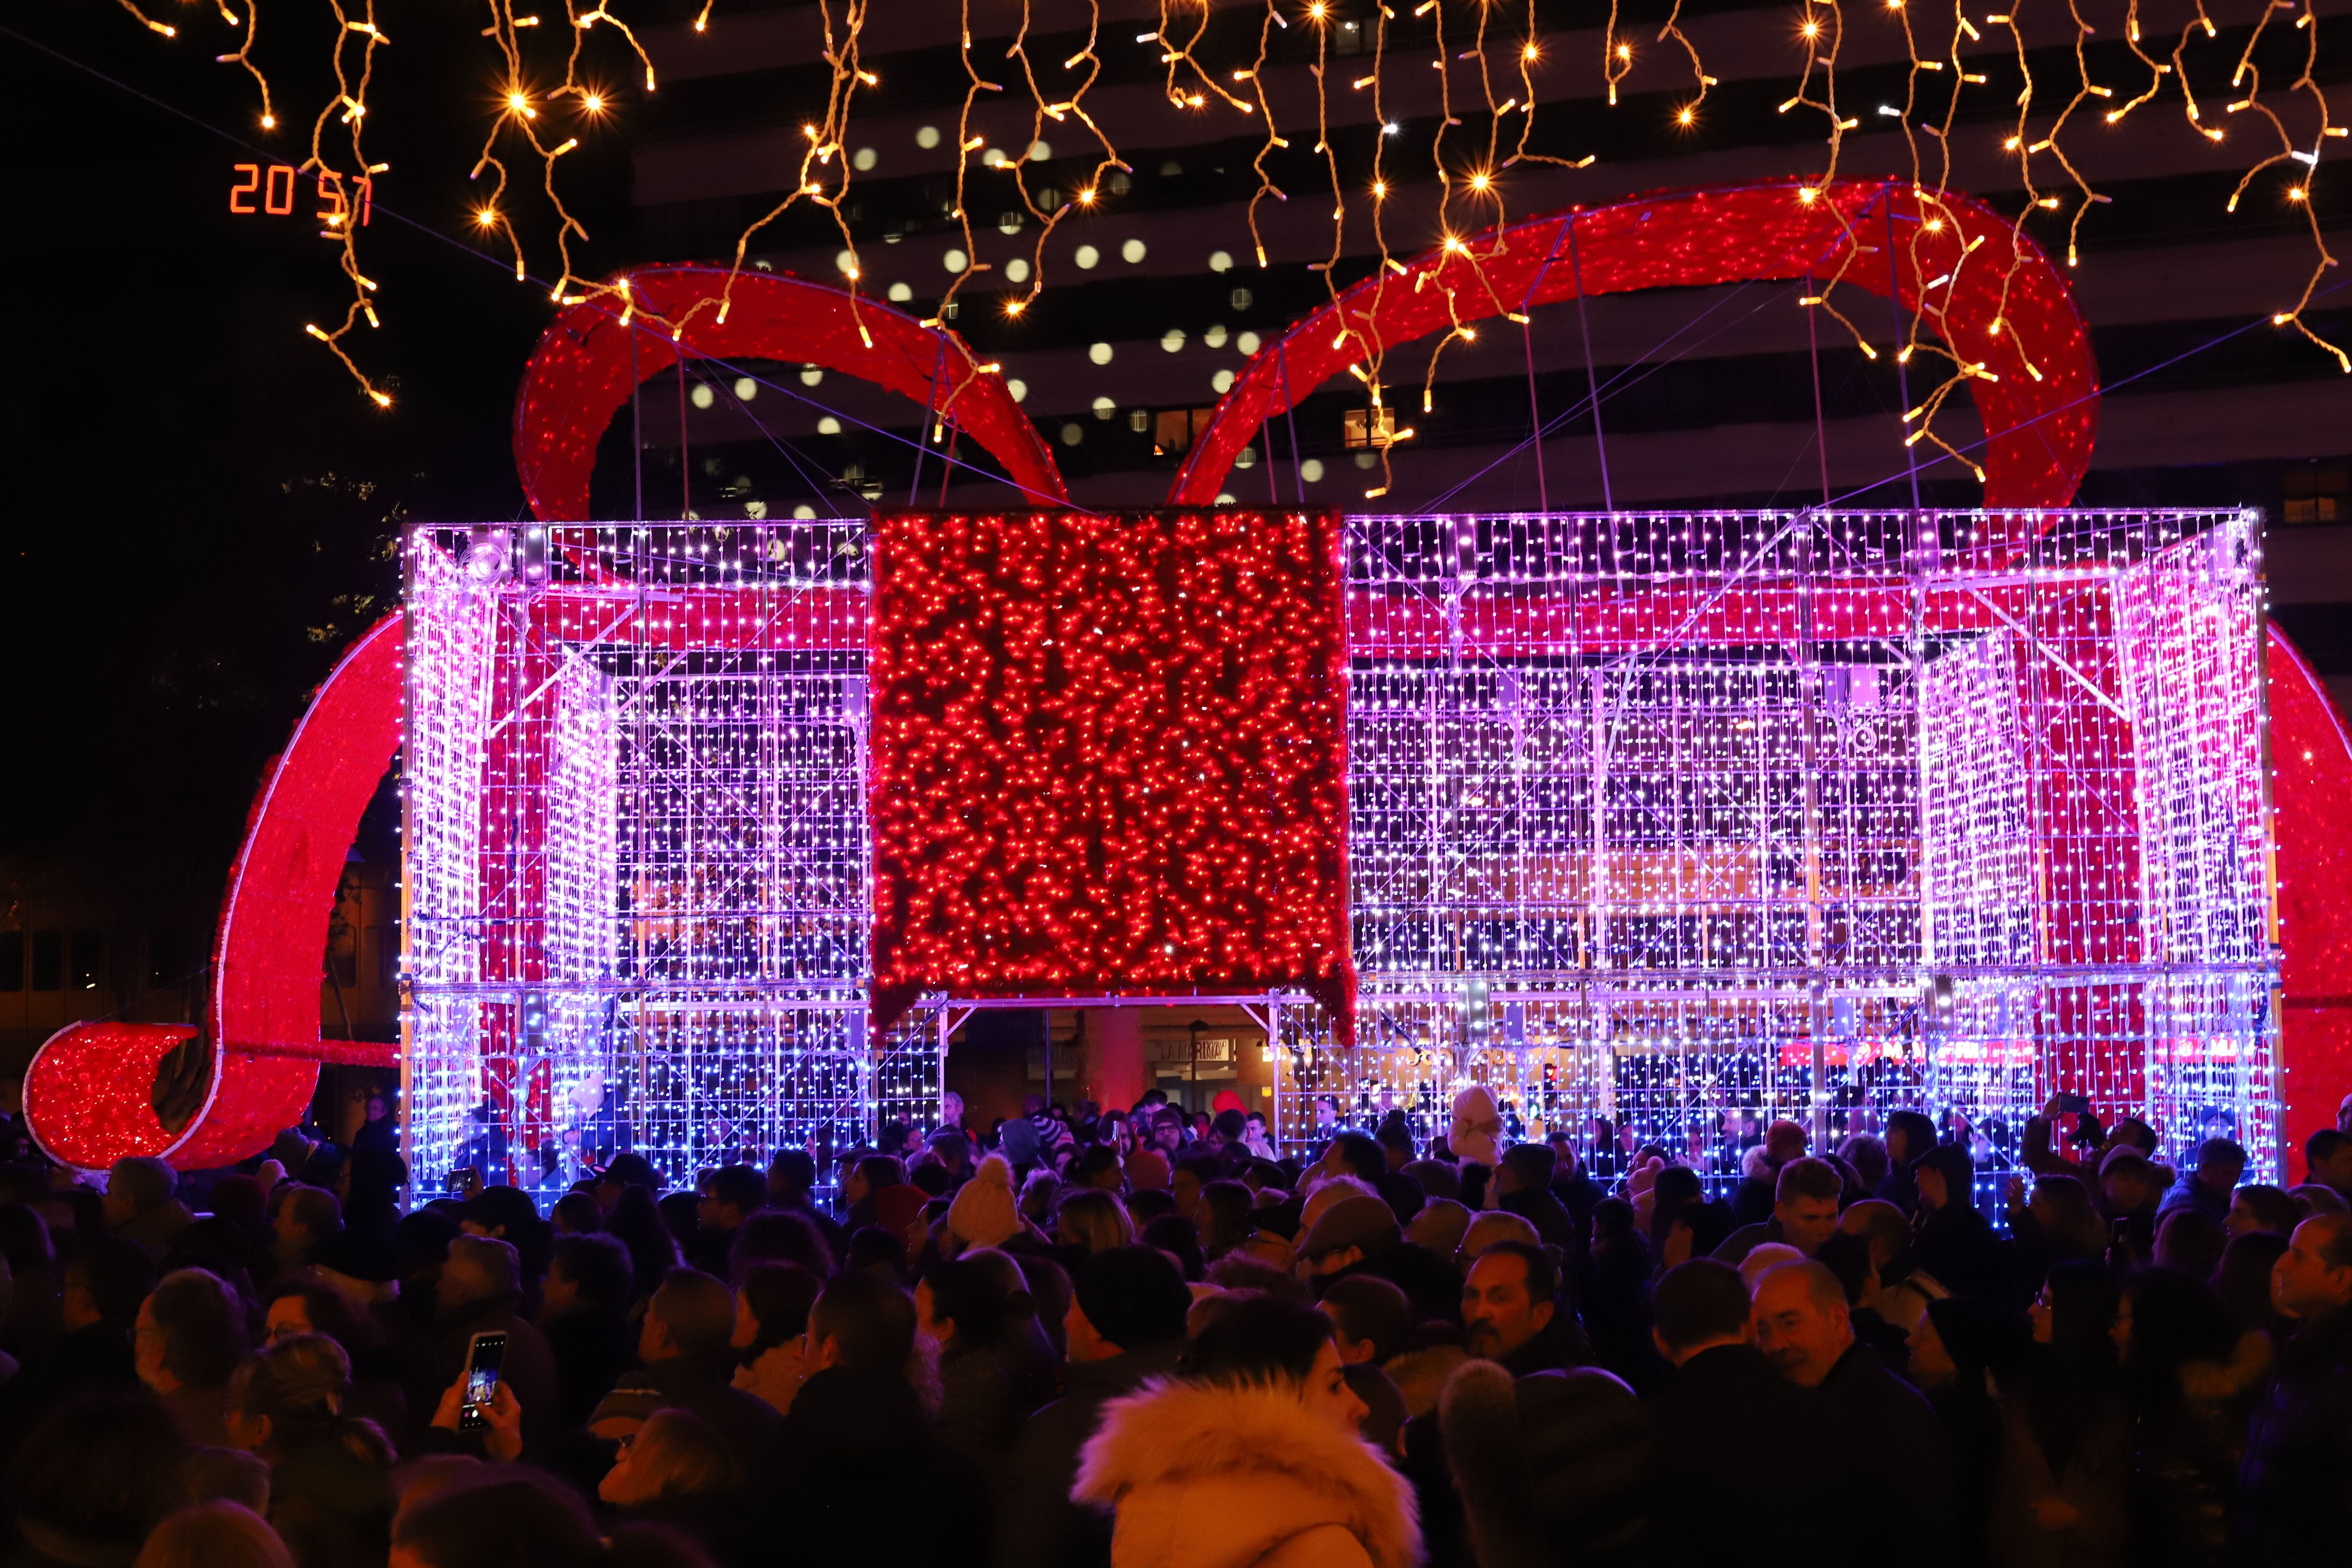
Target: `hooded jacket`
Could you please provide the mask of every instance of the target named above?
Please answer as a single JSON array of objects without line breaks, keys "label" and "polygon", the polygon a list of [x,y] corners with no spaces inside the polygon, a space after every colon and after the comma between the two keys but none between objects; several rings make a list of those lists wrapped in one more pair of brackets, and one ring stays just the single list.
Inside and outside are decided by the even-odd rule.
[{"label": "hooded jacket", "polygon": [[1339,1430],[1308,1411],[1286,1387],[1163,1382],[1108,1405],[1102,1428],[1085,1450],[1072,1498],[1116,1509],[1112,1568],[1413,1568],[1422,1553],[1412,1488],[1352,1432]]}]

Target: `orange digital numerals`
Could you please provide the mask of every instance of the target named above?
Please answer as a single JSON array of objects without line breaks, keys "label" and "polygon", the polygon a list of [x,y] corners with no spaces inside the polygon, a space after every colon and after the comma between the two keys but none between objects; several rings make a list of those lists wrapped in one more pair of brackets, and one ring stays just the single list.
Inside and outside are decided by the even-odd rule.
[{"label": "orange digital numerals", "polygon": [[[240,216],[289,216],[294,212],[299,172],[294,165],[240,163],[232,166],[240,179],[229,192],[228,211]],[[345,193],[345,175],[323,169],[313,179],[325,203],[315,215],[329,226],[325,233],[332,237],[352,219],[352,202]],[[366,226],[372,219],[372,177],[359,174],[350,181],[356,188],[358,226]]]}]

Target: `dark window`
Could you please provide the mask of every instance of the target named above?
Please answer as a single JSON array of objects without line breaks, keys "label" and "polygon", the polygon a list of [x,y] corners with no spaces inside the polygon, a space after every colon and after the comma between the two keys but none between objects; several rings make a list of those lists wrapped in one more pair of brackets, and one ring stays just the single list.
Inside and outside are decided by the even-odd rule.
[{"label": "dark window", "polygon": [[156,927],[150,931],[147,942],[148,963],[148,985],[152,988],[169,986],[185,979],[185,948],[181,931],[175,927]]},{"label": "dark window", "polygon": [[32,976],[31,988],[35,991],[57,991],[61,988],[63,963],[63,935],[58,931],[36,931],[32,937]]},{"label": "dark window", "polygon": [[2305,468],[2288,470],[2284,477],[2284,523],[2294,525],[2335,523],[2352,520],[2352,507],[2347,507],[2347,500],[2352,500],[2352,471],[2342,469]]},{"label": "dark window", "polygon": [[102,948],[100,933],[86,931],[72,932],[70,946],[69,985],[74,990],[95,990],[100,985],[100,970]]},{"label": "dark window", "polygon": [[0,931],[0,992],[18,992],[25,988],[25,934],[20,931]]}]

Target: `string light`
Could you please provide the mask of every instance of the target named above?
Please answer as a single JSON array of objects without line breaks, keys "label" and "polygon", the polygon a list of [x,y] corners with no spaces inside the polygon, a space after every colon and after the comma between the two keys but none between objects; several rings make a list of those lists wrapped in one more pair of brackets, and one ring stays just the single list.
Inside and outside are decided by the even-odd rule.
[{"label": "string light", "polygon": [[[1480,198],[1495,198],[1494,222],[1503,222],[1500,174],[1521,160],[1578,168],[1591,162],[1534,153],[1529,146],[1537,109],[1532,67],[1545,58],[1532,0],[1528,0],[1522,34],[1510,47],[1519,75],[1519,91],[1497,102],[1486,33],[1497,16],[1497,0],[1422,0],[1412,15],[1430,19],[1436,36],[1440,105],[1433,148],[1439,223],[1452,222],[1449,205],[1457,184]],[[1258,180],[1244,210],[1255,258],[1263,267],[1268,258],[1259,223],[1264,201],[1289,199],[1274,176],[1270,158],[1291,144],[1277,126],[1265,79],[1273,33],[1300,18],[1316,30],[1317,153],[1325,159],[1333,197],[1335,248],[1319,268],[1329,277],[1339,259],[1347,201],[1339,184],[1326,79],[1334,12],[1327,0],[1312,0],[1301,10],[1282,0],[1265,0],[1255,21],[1255,48],[1247,57],[1220,63],[1211,59],[1210,7],[1181,0],[1160,0],[1158,28],[1138,38],[1160,47],[1164,94],[1171,108],[1190,114],[1214,107],[1260,118],[1265,127],[1252,167]],[[529,276],[522,237],[508,216],[508,165],[499,149],[506,138],[520,138],[519,150],[540,160],[541,184],[552,205],[557,260],[551,299],[596,299],[612,286],[579,278],[572,269],[572,244],[588,233],[564,205],[556,178],[556,161],[578,145],[577,139],[538,133],[541,121],[554,101],[571,97],[582,116],[601,118],[613,107],[610,90],[584,84],[580,76],[582,52],[589,32],[604,26],[620,34],[644,70],[646,92],[657,87],[650,58],[629,23],[602,4],[582,11],[577,0],[565,0],[567,55],[562,83],[534,94],[520,44],[522,33],[541,27],[540,16],[516,14],[509,0],[488,0],[492,14],[484,36],[494,39],[509,88],[501,111],[493,118],[474,175],[491,174],[490,188],[476,212],[494,215],[478,228],[507,235],[520,279]],[[1071,206],[1091,211],[1101,203],[1101,182],[1109,172],[1132,173],[1084,102],[1103,68],[1096,48],[1100,28],[1099,0],[1091,0],[1086,46],[1059,63],[1063,73],[1078,72],[1077,79],[1046,88],[1027,51],[1032,19],[1026,0],[1007,58],[1019,60],[1032,102],[1032,130],[1026,149],[1042,147],[1045,124],[1077,121],[1097,144],[1095,170],[1068,203],[1042,204],[1030,188],[1027,152],[991,149],[971,131],[971,110],[981,92],[1003,92],[1003,85],[983,79],[972,63],[969,0],[964,0],[959,48],[970,80],[960,115],[957,186],[951,213],[963,231],[963,252],[973,263],[950,281],[941,308],[970,279],[995,268],[976,248],[966,196],[972,153],[1011,173],[1024,216],[1037,222],[1024,301],[1033,305],[1047,284],[1046,243]],[[2219,39],[2219,27],[2201,0],[2183,26],[2167,63],[2145,47],[2137,0],[2128,0],[2123,34],[2133,58],[2149,72],[2146,83],[2127,99],[2089,77],[2086,43],[2094,29],[2080,9],[2080,0],[2068,0],[2074,28],[2075,82],[2068,100],[2044,132],[2032,135],[2028,125],[2036,86],[2013,11],[1986,14],[1986,25],[2011,28],[2015,65],[2022,82],[2015,132],[2009,144],[2027,195],[2022,213],[2055,210],[2040,189],[2031,161],[2043,153],[2054,157],[2076,193],[2066,243],[2069,266],[2079,263],[2083,228],[2092,208],[2109,201],[2084,175],[2067,142],[2078,110],[2099,99],[2105,123],[2117,124],[2158,94],[2167,75],[2177,79],[2187,121],[2203,136],[2218,143],[2228,139],[2226,126],[2209,121],[2190,77],[2189,46]],[[2304,35],[2305,58],[2288,92],[2315,105],[2318,123],[2306,144],[2298,144],[2279,110],[2264,99],[2257,49],[2285,6],[2265,3],[2252,21],[2230,78],[2229,113],[2258,115],[2271,129],[2273,142],[2248,163],[2225,206],[2233,212],[2258,176],[2285,162],[2305,165],[2293,184],[2280,186],[2284,202],[2300,209],[2312,237],[2316,259],[2299,298],[2281,317],[2349,372],[2352,363],[2336,346],[2315,334],[2302,317],[2326,270],[2336,265],[2318,224],[2318,204],[2308,198],[2326,142],[2347,132],[2333,121],[2326,94],[2314,79],[2318,40],[2317,17],[2306,7],[2296,13],[2293,28]],[[851,107],[856,89],[878,85],[878,77],[858,62],[868,0],[854,0],[838,15],[824,11],[823,54],[832,68],[823,115],[810,121],[801,177],[780,202],[749,224],[739,237],[727,286],[689,310],[715,310],[722,321],[752,239],[796,203],[806,202],[830,210],[845,247],[855,257],[857,247],[844,208],[852,172],[842,150],[847,147]],[[1883,11],[1903,29],[1909,63],[1903,102],[1881,110],[1899,121],[1910,156],[1913,189],[1924,209],[1934,210],[1948,189],[1952,165],[1950,138],[1965,88],[1987,85],[1984,73],[1964,69],[1963,41],[1980,43],[1982,35],[1954,0],[1948,48],[1925,55],[1915,33],[1912,10],[1900,0],[1885,0]],[[322,140],[329,115],[349,131],[347,167],[367,167],[358,139],[369,112],[373,50],[391,42],[379,28],[372,0],[329,0],[336,29],[331,47],[335,89],[314,125],[310,157],[301,167],[323,184],[334,170]],[[1807,0],[1795,27],[1806,57],[1793,94],[1780,104],[1781,111],[1808,107],[1824,115],[1828,147],[1823,165],[1801,183],[1800,194],[1834,180],[1840,168],[1843,135],[1858,122],[1841,112],[1836,95],[1836,68],[1846,19],[1840,0]],[[1475,64],[1488,117],[1486,153],[1458,165],[1446,150],[1447,134],[1462,125],[1453,97],[1454,56],[1445,41],[1449,2],[1466,13],[1476,35],[1459,58]],[[1393,195],[1393,178],[1381,167],[1384,139],[1399,130],[1387,112],[1384,75],[1388,63],[1388,25],[1396,14],[1384,5],[1374,7],[1371,72],[1352,84],[1372,91],[1376,132],[1373,140],[1374,244],[1383,271],[1395,270],[1378,203]],[[365,390],[374,389],[345,351],[346,333],[369,315],[356,248],[358,225],[330,219],[326,230],[344,249],[340,262],[354,290],[342,324],[322,335]],[[249,73],[259,92],[261,127],[274,131],[278,121],[271,84],[251,55],[259,26],[258,5],[247,6],[242,18],[222,0],[215,7],[226,26],[244,28],[239,48],[215,57]],[[1673,124],[1686,131],[1699,124],[1715,77],[1708,74],[1695,43],[1679,26],[1680,0],[1675,1],[1656,39],[1676,44],[1688,57],[1696,91],[1670,109]],[[1621,14],[1613,0],[1602,30],[1601,85],[1612,106],[1634,62],[1634,46],[1621,31]],[[1835,304],[1847,268],[1871,248],[1857,242],[1848,246],[1812,296],[1869,353],[1862,334]],[[1934,331],[1923,300],[1914,307],[1897,353],[1907,363],[1917,353],[1940,353],[1922,333]],[[1922,75],[1942,76],[1951,82],[1939,125],[1917,121]],[[160,37],[176,38],[178,29],[146,14],[135,0],[117,0],[126,13]],[[1363,349],[1377,393],[1384,350],[1368,342]],[[1502,120],[1514,112],[1520,118],[1515,144],[1505,150]],[[1439,277],[1416,281],[1416,287],[1472,287],[1472,281]],[[1939,164],[1931,172],[1920,137],[1938,142]],[[695,32],[707,32],[711,11],[706,3],[693,19]],[[2016,244],[2008,258],[1993,257],[2015,274]],[[858,278],[847,274],[855,298]]]}]

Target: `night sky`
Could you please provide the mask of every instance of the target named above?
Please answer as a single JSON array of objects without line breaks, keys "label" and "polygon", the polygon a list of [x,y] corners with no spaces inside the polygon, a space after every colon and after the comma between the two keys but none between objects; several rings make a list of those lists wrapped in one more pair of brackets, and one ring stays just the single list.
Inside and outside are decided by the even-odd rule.
[{"label": "night sky", "polygon": [[[507,442],[512,390],[550,310],[545,295],[459,239],[472,195],[463,179],[488,117],[490,56],[474,7],[402,8],[376,71],[370,156],[390,163],[362,247],[385,324],[352,346],[398,401],[379,411],[301,325],[340,320],[346,292],[307,198],[290,218],[229,215],[232,164],[272,154],[298,163],[323,78],[325,7],[264,11],[264,54],[278,90],[281,130],[264,143],[249,78],[213,60],[232,33],[209,8],[162,2],[182,36],[164,41],[112,5],[13,11],[0,35],[0,133],[13,151],[0,174],[6,268],[5,442],[8,562],[0,609],[16,656],[0,788],[0,853],[129,858],[160,877],[217,884],[261,772],[336,655],[397,593],[394,531],[404,519],[504,520],[522,507]],[[564,174],[596,243],[583,248],[583,271],[614,266],[629,239],[625,152],[617,142],[573,153]]]}]

